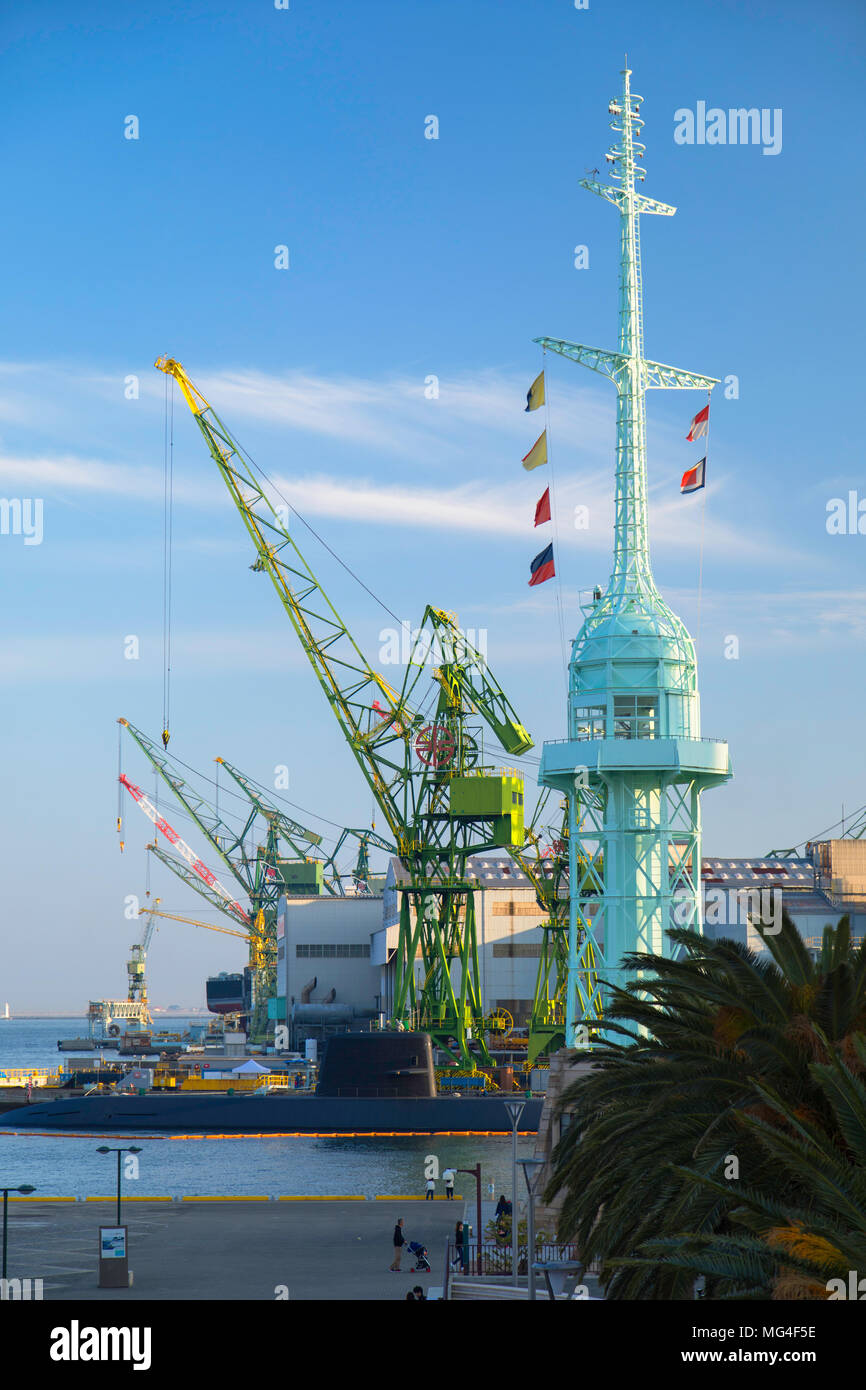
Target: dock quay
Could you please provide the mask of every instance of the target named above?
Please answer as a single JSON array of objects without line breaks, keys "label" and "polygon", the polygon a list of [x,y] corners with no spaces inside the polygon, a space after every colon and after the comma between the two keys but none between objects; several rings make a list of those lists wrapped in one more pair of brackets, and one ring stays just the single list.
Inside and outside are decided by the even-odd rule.
[{"label": "dock quay", "polygon": [[[123,1210],[129,1234],[129,1267],[134,1279],[128,1289],[97,1288],[97,1231],[104,1203],[27,1201],[10,1207],[10,1277],[41,1278],[44,1301],[237,1301],[404,1301],[413,1284],[421,1284],[430,1298],[440,1296],[447,1282],[445,1264],[457,1217],[472,1222],[474,1201],[425,1203],[388,1195],[371,1202],[339,1196],[276,1201],[222,1198],[164,1202],[146,1198]],[[392,1272],[392,1232],[397,1218],[403,1217],[408,1240],[418,1241],[427,1248],[430,1272],[417,1272],[407,1250],[399,1273]]]}]

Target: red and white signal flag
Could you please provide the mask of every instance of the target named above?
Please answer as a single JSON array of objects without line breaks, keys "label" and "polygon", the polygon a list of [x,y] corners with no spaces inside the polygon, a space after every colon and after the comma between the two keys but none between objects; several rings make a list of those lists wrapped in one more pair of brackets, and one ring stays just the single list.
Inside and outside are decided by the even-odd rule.
[{"label": "red and white signal flag", "polygon": [[691,422],[690,431],[686,437],[688,441],[693,442],[702,437],[708,433],[709,409],[709,402],[703,409],[699,411]]},{"label": "red and white signal flag", "polygon": [[687,494],[701,489],[705,486],[706,472],[706,456],[695,465],[696,466],[684,472],[681,483],[681,494]]}]

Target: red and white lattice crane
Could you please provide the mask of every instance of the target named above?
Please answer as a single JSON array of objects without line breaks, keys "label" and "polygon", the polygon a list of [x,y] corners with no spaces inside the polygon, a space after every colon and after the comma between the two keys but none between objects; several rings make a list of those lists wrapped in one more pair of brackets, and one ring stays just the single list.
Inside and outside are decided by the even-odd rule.
[{"label": "red and white lattice crane", "polygon": [[239,915],[248,923],[249,916],[196,853],[180,836],[160,813],[144,792],[127,778],[125,774],[120,774],[119,781],[165,838],[172,844],[200,878]]}]

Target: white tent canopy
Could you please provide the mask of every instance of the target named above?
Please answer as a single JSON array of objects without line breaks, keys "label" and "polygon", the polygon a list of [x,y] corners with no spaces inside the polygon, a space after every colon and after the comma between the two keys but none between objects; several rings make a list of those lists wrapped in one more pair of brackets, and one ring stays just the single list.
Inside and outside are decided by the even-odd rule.
[{"label": "white tent canopy", "polygon": [[248,1075],[253,1074],[270,1074],[270,1068],[263,1066],[253,1059],[249,1059],[231,1070],[233,1075],[244,1074]]}]

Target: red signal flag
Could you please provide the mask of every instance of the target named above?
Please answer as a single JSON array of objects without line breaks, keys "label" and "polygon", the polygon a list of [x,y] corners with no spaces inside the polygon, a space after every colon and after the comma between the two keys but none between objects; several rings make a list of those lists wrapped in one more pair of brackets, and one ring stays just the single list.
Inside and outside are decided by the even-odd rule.
[{"label": "red signal flag", "polygon": [[551,521],[550,495],[548,486],[539,500],[536,507],[534,525],[536,526]]}]

